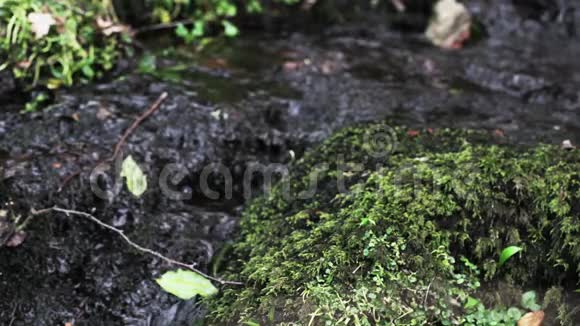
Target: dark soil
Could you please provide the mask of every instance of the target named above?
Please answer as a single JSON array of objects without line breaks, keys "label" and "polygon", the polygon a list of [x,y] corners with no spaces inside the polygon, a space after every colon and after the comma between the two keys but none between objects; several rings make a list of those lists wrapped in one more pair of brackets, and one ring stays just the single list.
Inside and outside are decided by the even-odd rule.
[{"label": "dark soil", "polygon": [[[104,221],[124,230],[134,241],[179,260],[198,263],[201,269],[209,269],[212,257],[232,238],[243,202],[241,184],[243,172],[256,163],[286,163],[339,128],[353,123],[388,119],[396,124],[434,128],[453,127],[484,129],[513,143],[559,143],[566,139],[580,144],[580,8],[562,7],[516,5],[499,1],[470,1],[471,7],[489,36],[459,51],[444,51],[433,47],[419,34],[406,33],[378,24],[340,25],[315,34],[291,33],[255,37],[246,36],[222,46],[214,45],[201,55],[183,47],[172,58],[159,61],[162,78],[132,73],[107,83],[57,92],[51,109],[32,114],[19,114],[21,104],[8,82],[0,88],[3,107],[0,111],[0,209],[7,209],[14,215],[27,215],[30,209],[54,206],[92,212]],[[204,312],[194,301],[183,302],[160,290],[153,278],[175,267],[130,249],[118,236],[82,218],[52,214],[36,217],[27,230],[27,237],[21,246],[0,248],[0,325],[62,325],[73,320],[76,325],[184,325]],[[149,190],[138,200],[124,189],[111,199],[100,199],[90,190],[89,177],[92,166],[109,156],[123,132],[163,91],[170,94],[160,109],[136,130],[125,147],[125,154],[131,154],[149,176]],[[232,199],[210,200],[199,191],[199,175],[210,163],[220,163],[231,169],[234,176],[234,194]],[[173,189],[189,198],[175,201],[162,194],[156,177],[169,162],[185,169],[188,173]],[[223,189],[224,180],[216,176],[210,183],[211,189]],[[113,188],[113,173],[109,171],[109,180],[101,180],[101,185]],[[180,64],[184,68],[171,72],[170,67]]]}]

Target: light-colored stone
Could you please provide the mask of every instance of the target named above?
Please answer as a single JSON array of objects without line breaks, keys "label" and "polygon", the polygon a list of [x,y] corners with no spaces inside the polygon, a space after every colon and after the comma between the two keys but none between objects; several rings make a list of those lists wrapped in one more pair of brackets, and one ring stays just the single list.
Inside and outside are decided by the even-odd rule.
[{"label": "light-colored stone", "polygon": [[435,4],[433,16],[425,33],[426,37],[434,44],[443,48],[457,48],[461,47],[462,42],[466,40],[469,36],[471,24],[471,16],[466,7],[455,0],[441,0]]}]

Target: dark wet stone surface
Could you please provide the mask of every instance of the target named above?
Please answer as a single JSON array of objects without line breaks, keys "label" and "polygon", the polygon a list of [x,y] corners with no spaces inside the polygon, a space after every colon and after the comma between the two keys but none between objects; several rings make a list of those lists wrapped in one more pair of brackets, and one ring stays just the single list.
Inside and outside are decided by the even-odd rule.
[{"label": "dark wet stone surface", "polygon": [[[186,262],[198,262],[200,269],[208,270],[213,255],[233,236],[242,204],[242,176],[248,167],[261,163],[286,163],[343,126],[361,122],[390,119],[393,123],[432,128],[451,127],[484,129],[520,144],[559,143],[566,138],[580,144],[580,44],[576,35],[580,30],[580,11],[564,10],[566,19],[557,17],[562,8],[533,7],[531,13],[509,3],[476,1],[471,6],[490,36],[461,51],[444,51],[430,46],[421,35],[396,32],[380,26],[347,25],[329,28],[317,35],[294,33],[281,37],[247,37],[213,48],[201,56],[186,48],[158,62],[163,79],[133,73],[111,82],[59,92],[50,110],[28,115],[19,114],[12,103],[0,112],[0,174],[0,207],[15,215],[26,215],[30,209],[55,205],[90,212],[121,229],[136,242]],[[153,279],[173,266],[130,249],[118,236],[82,218],[52,214],[36,217],[22,246],[0,249],[0,323],[18,325],[61,325],[72,320],[77,325],[182,325],[204,312],[193,302],[182,302],[160,290]],[[89,173],[95,164],[109,155],[122,133],[163,91],[170,94],[164,105],[138,128],[125,147],[125,153],[133,156],[149,177],[149,190],[138,200],[124,190],[110,200],[97,197],[89,188]],[[199,180],[204,168],[217,162],[232,170],[234,186],[232,199],[210,200],[200,192]],[[187,198],[176,201],[162,194],[157,177],[167,164],[174,164],[187,172],[180,182],[169,187]],[[223,189],[225,180],[217,176],[210,179],[210,189]],[[114,183],[112,169],[101,183],[111,189]],[[69,176],[81,170],[81,175],[64,184]]]}]

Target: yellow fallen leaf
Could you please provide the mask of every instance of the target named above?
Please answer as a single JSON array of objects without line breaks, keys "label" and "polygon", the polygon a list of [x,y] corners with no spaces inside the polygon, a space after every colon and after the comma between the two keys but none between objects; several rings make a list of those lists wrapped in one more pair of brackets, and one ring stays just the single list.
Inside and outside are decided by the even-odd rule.
[{"label": "yellow fallen leaf", "polygon": [[541,326],[544,319],[544,312],[540,310],[541,311],[530,312],[526,314],[517,322],[517,326]]},{"label": "yellow fallen leaf", "polygon": [[45,36],[49,33],[50,27],[56,24],[56,21],[52,15],[48,13],[37,13],[33,12],[27,16],[28,20],[31,25],[31,29],[34,34],[36,39],[39,39]]}]

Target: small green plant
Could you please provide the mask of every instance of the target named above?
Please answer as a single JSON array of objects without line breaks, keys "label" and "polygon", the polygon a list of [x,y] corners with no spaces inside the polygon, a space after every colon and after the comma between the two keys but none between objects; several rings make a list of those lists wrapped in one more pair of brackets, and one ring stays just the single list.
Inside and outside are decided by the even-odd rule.
[{"label": "small green plant", "polygon": [[521,303],[522,307],[523,307],[531,311],[537,311],[541,309],[541,307],[537,302],[536,292],[534,291],[527,291],[529,292],[525,292],[522,296]]},{"label": "small green plant", "polygon": [[521,251],[523,251],[521,247],[514,246],[510,246],[502,250],[501,254],[500,255],[498,263],[498,267],[500,267],[506,263],[511,257]]},{"label": "small green plant", "polygon": [[[181,38],[187,43],[191,43],[202,39],[207,36],[208,32],[218,27],[225,36],[234,37],[239,34],[239,30],[232,20],[242,11],[252,14],[257,14],[262,13],[263,7],[260,0],[249,0],[242,4],[233,0],[155,0],[152,4],[154,21],[159,23],[166,24],[177,21],[184,21],[178,24],[175,30],[176,35]],[[278,0],[275,2],[280,2],[288,5],[297,4],[300,0]]]},{"label": "small green plant", "polygon": [[[472,297],[469,297],[464,307],[467,312],[461,325],[476,326],[498,325],[513,326],[521,319],[524,314],[523,310],[517,307],[512,307],[501,309],[486,309],[484,305],[478,300]],[[521,298],[521,307],[528,311],[539,311],[542,307],[537,302],[536,291],[528,291],[523,294]]]},{"label": "small green plant", "polygon": [[181,37],[186,43],[191,43],[195,40],[201,37],[205,34],[205,24],[202,22],[195,22],[190,30],[182,23],[178,24],[175,31],[177,36]]},{"label": "small green plant", "polygon": [[150,53],[146,53],[141,56],[141,57],[139,61],[138,68],[138,72],[145,74],[152,74],[156,71],[157,65],[157,60],[156,56]]},{"label": "small green plant", "polygon": [[491,325],[504,326],[514,326],[523,315],[522,311],[520,309],[513,307],[506,309],[486,309],[483,304],[478,302],[473,308],[469,309],[461,323],[462,325],[473,326],[487,326]]},{"label": "small green plant", "polygon": [[26,103],[23,112],[32,112],[36,111],[43,106],[48,102],[50,97],[49,96],[46,92],[39,92],[32,100]]}]

